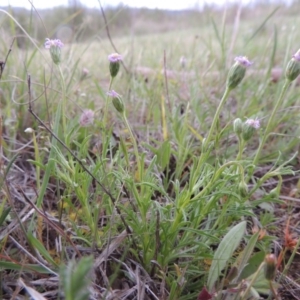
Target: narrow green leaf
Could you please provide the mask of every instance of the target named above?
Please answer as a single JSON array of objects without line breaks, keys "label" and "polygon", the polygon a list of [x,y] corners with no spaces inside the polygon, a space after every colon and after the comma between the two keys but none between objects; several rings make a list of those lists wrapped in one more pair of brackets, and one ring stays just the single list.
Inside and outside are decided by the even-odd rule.
[{"label": "narrow green leaf", "polygon": [[44,266],[38,265],[28,265],[30,264],[24,265],[20,265],[15,263],[3,261],[0,261],[0,268],[2,268],[6,270],[26,271],[29,272],[37,272],[43,274],[53,274],[48,270],[43,267]]},{"label": "narrow green leaf", "polygon": [[163,142],[158,151],[158,162],[163,170],[166,168],[169,163],[170,159],[171,149],[170,143],[168,140]]},{"label": "narrow green leaf", "polygon": [[90,281],[88,275],[92,267],[93,263],[93,257],[84,257],[77,263],[73,260],[69,261],[67,266],[61,266],[60,276],[66,300],[85,300],[89,299],[89,289],[88,289]]},{"label": "narrow green leaf", "polygon": [[262,30],[267,22],[277,11],[280,7],[278,5],[265,19],[255,31],[247,41],[245,44],[246,47],[250,41]]},{"label": "narrow green leaf", "polygon": [[242,271],[248,262],[252,254],[257,243],[258,238],[259,236],[259,232],[258,232],[252,236],[249,241],[247,245],[243,251],[242,251],[237,259],[237,264],[234,265],[236,265],[238,270],[239,270],[238,276],[237,277],[239,282],[239,276],[241,275]]},{"label": "narrow green leaf", "polygon": [[5,208],[4,210],[0,217],[0,226],[2,226],[2,224],[5,220],[9,213],[11,209],[9,206],[6,210]]},{"label": "narrow green leaf", "polygon": [[28,235],[27,233],[28,240],[33,247],[50,263],[55,266],[58,266],[56,262],[53,259],[46,249],[38,239],[34,237],[30,232]]},{"label": "narrow green leaf", "polygon": [[209,291],[212,291],[215,283],[218,279],[222,271],[225,267],[228,261],[232,256],[232,255],[240,243],[244,235],[246,227],[246,221],[243,221],[232,228],[224,237],[215,253],[211,267],[209,271],[208,279],[207,284]]}]

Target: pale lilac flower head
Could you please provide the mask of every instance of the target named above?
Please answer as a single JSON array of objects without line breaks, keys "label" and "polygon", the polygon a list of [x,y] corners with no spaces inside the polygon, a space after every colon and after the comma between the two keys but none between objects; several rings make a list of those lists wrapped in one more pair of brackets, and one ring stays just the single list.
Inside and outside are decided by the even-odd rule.
[{"label": "pale lilac flower head", "polygon": [[122,56],[120,54],[116,53],[113,53],[108,56],[108,60],[112,63],[116,63],[122,61]]},{"label": "pale lilac flower head", "polygon": [[83,68],[81,72],[80,81],[81,81],[87,78],[89,74],[89,70],[87,68]]},{"label": "pale lilac flower head", "polygon": [[257,119],[247,119],[245,123],[249,126],[255,129],[259,129],[260,127],[260,121]]},{"label": "pale lilac flower head", "polygon": [[52,40],[48,38],[46,38],[45,45],[44,43],[45,48],[50,50],[51,57],[54,63],[58,65],[61,61],[61,48],[65,45],[58,39],[56,39]]},{"label": "pale lilac flower head", "polygon": [[250,62],[246,56],[238,56],[237,58],[236,56],[234,60],[241,65],[245,66],[243,67],[248,67],[252,65],[253,63],[254,62]]},{"label": "pale lilac flower head", "polygon": [[89,74],[89,70],[87,68],[83,68],[82,71],[82,72],[84,75],[88,75]]},{"label": "pale lilac flower head", "polygon": [[107,94],[109,97],[116,98],[120,98],[121,97],[118,93],[113,90],[109,91],[108,90]]},{"label": "pale lilac flower head", "polygon": [[86,127],[92,124],[93,124],[94,120],[94,115],[95,115],[94,111],[93,111],[89,109],[85,109],[82,113],[80,117],[79,122],[82,127]]},{"label": "pale lilac flower head", "polygon": [[293,59],[299,62],[300,62],[300,49],[292,56],[293,58]]},{"label": "pale lilac flower head", "polygon": [[61,48],[65,45],[58,39],[54,39],[52,40],[48,38],[47,37],[44,45],[46,49],[49,49],[53,47]]},{"label": "pale lilac flower head", "polygon": [[247,119],[245,123],[243,124],[242,133],[242,137],[244,141],[249,141],[252,137],[256,131],[257,130],[260,128],[260,123],[258,119],[257,118],[255,119]]}]

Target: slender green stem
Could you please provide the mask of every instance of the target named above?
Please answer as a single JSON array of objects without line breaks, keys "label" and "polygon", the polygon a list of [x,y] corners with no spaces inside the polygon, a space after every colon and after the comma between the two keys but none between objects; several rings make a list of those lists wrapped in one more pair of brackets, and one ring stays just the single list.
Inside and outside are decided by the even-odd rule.
[{"label": "slender green stem", "polygon": [[[300,245],[300,239],[298,239],[298,241],[294,248],[293,247],[293,251],[287,263],[284,268],[284,269],[281,273],[281,275],[278,280],[278,282],[279,284],[282,279],[283,275],[286,275],[287,271],[289,270],[291,265],[294,260],[294,258]],[[286,248],[285,247],[282,257],[283,259],[285,256],[285,254],[288,249]]]},{"label": "slender green stem", "polygon": [[209,132],[205,141],[205,148],[204,146],[205,150],[209,144],[209,143],[212,138],[213,133],[215,129],[218,119],[219,121],[219,116],[222,109],[226,100],[227,100],[231,90],[230,88],[226,87],[226,89],[220,102],[216,112],[213,119],[212,124],[210,128]]},{"label": "slender green stem", "polygon": [[142,179],[141,168],[140,160],[139,155],[137,144],[136,140],[132,132],[131,128],[129,124],[126,116],[125,111],[122,114],[123,119],[125,124],[128,129],[130,136],[134,147],[135,157],[136,155],[136,160],[138,168],[139,179],[141,180]]},{"label": "slender green stem", "polygon": [[[43,180],[37,201],[37,207],[40,208],[43,201],[44,197],[47,187],[51,173],[54,167],[55,149],[57,145],[57,139],[53,136],[52,136],[51,140],[51,144],[55,147],[51,147],[48,159],[47,167],[44,175]],[[59,69],[62,79],[62,92],[63,94],[62,101],[59,101],[56,111],[54,124],[53,129],[54,134],[59,137],[60,125],[61,115],[64,113],[63,108],[65,100],[65,93],[63,75],[60,67],[59,65]]]},{"label": "slender green stem", "polygon": [[61,79],[62,97],[61,103],[62,102],[61,112],[62,116],[63,134],[65,136],[67,135],[66,128],[66,114],[65,116],[66,108],[66,90],[64,76],[60,65],[58,65],[58,67]]},{"label": "slender green stem", "polygon": [[[34,146],[35,160],[36,162],[40,163],[41,161],[39,153],[39,149],[38,144],[36,138],[35,132],[33,130],[33,142]],[[36,177],[37,189],[40,190],[40,167],[37,163],[36,168]]]},{"label": "slender green stem", "polygon": [[244,150],[245,142],[240,136],[238,139],[239,147],[239,151],[236,159],[237,161],[241,160],[243,151]]},{"label": "slender green stem", "polygon": [[275,300],[278,300],[279,299],[278,296],[277,292],[274,286],[272,281],[269,281],[270,289],[275,298]]},{"label": "slender green stem", "polygon": [[[105,107],[104,111],[103,122],[104,127],[106,127],[107,121],[108,107],[109,99],[109,95],[106,95]],[[113,80],[115,78],[111,77],[110,80],[108,91],[110,91],[112,86]]]},{"label": "slender green stem", "polygon": [[212,178],[203,189],[202,191],[201,191],[190,200],[193,201],[194,201],[198,199],[206,193],[206,192],[212,185],[221,175],[223,171],[223,170],[232,165],[233,165],[240,169],[240,171],[241,179],[244,180],[244,170],[242,166],[239,162],[235,161],[230,161],[221,166],[213,176]]},{"label": "slender green stem", "polygon": [[194,175],[192,179],[191,177],[190,183],[190,187],[193,188],[199,176],[200,169],[204,162],[207,155],[207,150],[209,146],[209,144],[212,138],[213,133],[218,122],[220,113],[223,107],[225,102],[228,98],[231,89],[227,87],[220,102],[216,112],[213,119],[209,132],[206,138],[203,142],[203,145],[200,157],[198,161],[196,169],[193,173]]},{"label": "slender green stem", "polygon": [[277,114],[278,109],[281,105],[283,101],[284,97],[285,94],[289,86],[291,81],[287,79],[286,79],[282,89],[279,97],[273,110],[271,115],[269,119],[263,136],[260,142],[259,147],[253,160],[253,165],[257,165],[263,147],[269,135],[271,130],[271,126],[273,122],[276,112]]}]

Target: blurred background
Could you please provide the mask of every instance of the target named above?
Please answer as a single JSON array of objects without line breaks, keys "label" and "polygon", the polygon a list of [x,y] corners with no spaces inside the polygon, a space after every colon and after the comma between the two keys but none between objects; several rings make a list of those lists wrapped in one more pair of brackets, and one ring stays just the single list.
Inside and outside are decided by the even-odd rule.
[{"label": "blurred background", "polygon": [[[49,38],[59,38],[65,42],[84,42],[106,37],[105,25],[101,10],[101,4],[105,12],[111,34],[114,37],[133,35],[132,36],[182,30],[193,28],[200,28],[210,23],[211,18],[221,19],[226,9],[226,20],[233,23],[238,9],[242,5],[241,20],[251,20],[265,16],[269,13],[272,6],[281,6],[285,8],[280,10],[281,18],[285,15],[297,15],[300,7],[300,1],[283,0],[271,1],[261,0],[228,1],[218,0],[198,1],[188,0],[184,1],[160,0],[128,0],[121,3],[117,0],[111,0],[102,2],[95,0],[88,0],[84,1],[74,0],[31,1],[23,0],[2,0],[0,8],[10,13],[30,35],[40,42],[44,41],[46,29]],[[12,27],[11,20],[4,14],[0,14],[0,30],[12,33]],[[12,34],[17,37],[17,41],[20,48],[25,47],[25,38],[19,26],[12,26],[16,32]]]}]

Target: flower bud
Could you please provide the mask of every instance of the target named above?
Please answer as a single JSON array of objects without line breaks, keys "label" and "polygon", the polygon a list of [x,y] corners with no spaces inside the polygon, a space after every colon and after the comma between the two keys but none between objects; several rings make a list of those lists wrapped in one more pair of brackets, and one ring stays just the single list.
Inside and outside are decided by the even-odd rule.
[{"label": "flower bud", "polygon": [[124,105],[123,101],[121,97],[118,93],[113,90],[112,90],[108,92],[107,91],[107,95],[111,97],[112,97],[112,102],[115,108],[118,112],[123,113],[124,111]]},{"label": "flower bud", "polygon": [[235,63],[231,68],[229,71],[226,84],[228,89],[233,89],[241,82],[244,77],[246,72],[246,68],[253,64],[249,61],[247,57],[239,56],[235,58]]},{"label": "flower bud", "polygon": [[238,190],[239,188],[239,192],[242,197],[246,197],[248,194],[248,188],[247,184],[243,181],[242,181],[239,183]]},{"label": "flower bud", "polygon": [[234,120],[233,124],[234,132],[238,135],[236,136],[240,136],[242,133],[243,127],[243,123],[241,119],[239,118],[238,118]]},{"label": "flower bud", "polygon": [[269,196],[273,198],[278,199],[279,197],[280,192],[278,188],[279,187],[277,187],[273,189],[269,192]]},{"label": "flower bud", "polygon": [[180,61],[180,65],[183,70],[186,66],[187,60],[184,56],[181,56]]},{"label": "flower bud", "polygon": [[121,98],[117,97],[119,98],[113,98],[112,101],[115,108],[119,113],[123,113],[124,111],[124,104]]},{"label": "flower bud", "polygon": [[80,79],[80,81],[82,81],[87,78],[89,74],[89,70],[87,68],[83,68],[81,72]]},{"label": "flower bud", "polygon": [[242,137],[244,141],[249,141],[252,137],[256,130],[259,129],[260,125],[260,124],[259,120],[255,119],[249,119],[243,124],[242,133]]},{"label": "flower bud", "polygon": [[34,130],[31,128],[29,127],[25,129],[24,132],[27,133],[34,133]]},{"label": "flower bud", "polygon": [[120,61],[122,61],[122,56],[120,54],[116,53],[113,53],[108,56],[109,63],[110,62],[109,66],[110,72],[110,74],[112,78],[116,77],[119,71],[120,67]]},{"label": "flower bud", "polygon": [[58,39],[51,40],[48,38],[47,37],[44,46],[45,48],[50,50],[50,52],[52,60],[55,64],[59,64],[61,61],[61,48],[65,45]]},{"label": "flower bud", "polygon": [[270,281],[274,280],[276,273],[276,272],[277,266],[276,268],[277,263],[277,259],[275,255],[273,254],[267,254],[265,258],[264,274],[266,279]]},{"label": "flower bud", "polygon": [[300,49],[295,53],[292,58],[289,62],[286,69],[286,74],[285,74],[287,79],[291,81],[295,80],[298,76],[300,73]]}]

